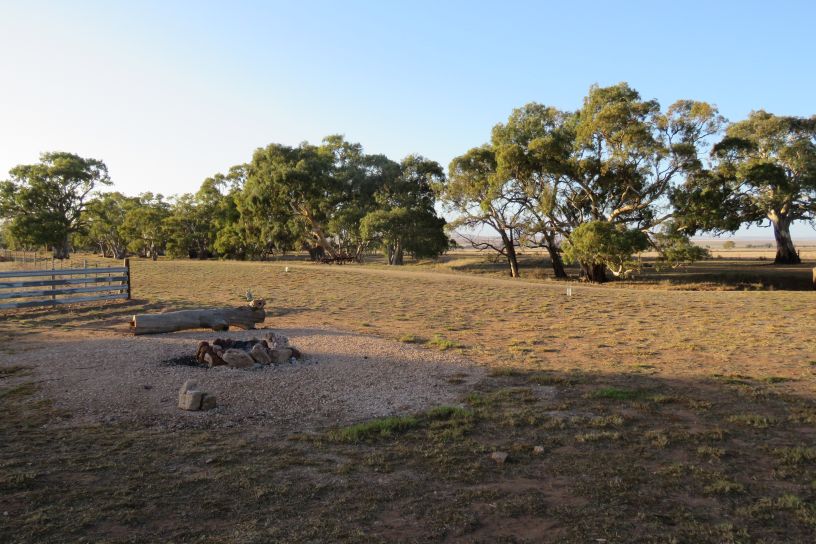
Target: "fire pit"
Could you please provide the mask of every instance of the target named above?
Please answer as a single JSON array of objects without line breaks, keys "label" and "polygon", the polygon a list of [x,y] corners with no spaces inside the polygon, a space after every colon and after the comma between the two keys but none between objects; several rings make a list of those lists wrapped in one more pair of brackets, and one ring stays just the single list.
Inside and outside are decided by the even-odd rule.
[{"label": "fire pit", "polygon": [[287,337],[273,333],[269,333],[262,339],[240,340],[217,338],[211,343],[204,341],[199,343],[195,358],[200,365],[209,367],[222,366],[228,366],[234,368],[251,368],[257,365],[274,365],[290,363],[302,356],[298,349],[288,345]]}]

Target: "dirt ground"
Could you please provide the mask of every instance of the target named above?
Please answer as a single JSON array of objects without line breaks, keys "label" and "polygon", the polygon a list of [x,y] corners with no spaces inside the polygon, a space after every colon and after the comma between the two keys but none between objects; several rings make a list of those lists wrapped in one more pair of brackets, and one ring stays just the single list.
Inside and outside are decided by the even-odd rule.
[{"label": "dirt ground", "polygon": [[[118,422],[138,423],[176,429],[186,427],[217,428],[259,424],[283,438],[292,432],[350,424],[378,417],[417,412],[455,401],[485,373],[483,368],[476,367],[453,353],[427,351],[408,344],[323,328],[273,330],[275,334],[283,335],[304,354],[297,362],[244,370],[221,367],[208,368],[169,364],[174,358],[193,355],[200,340],[258,338],[270,329],[219,333],[195,331],[139,336],[130,335],[123,326],[121,331],[76,331],[32,337],[33,347],[7,356],[12,365],[29,367],[34,383],[42,387],[37,399],[47,399],[70,417],[57,422],[62,425],[81,425]],[[220,406],[208,412],[183,412],[176,407],[178,388],[190,378],[203,390],[216,396]]]},{"label": "dirt ground", "polygon": [[[620,285],[596,287],[534,279],[513,280],[421,265],[394,271],[377,267],[180,261],[134,262],[134,300],[123,304],[20,312],[0,317],[0,411],[0,541],[22,542],[322,542],[814,542],[816,520],[816,293],[811,291],[683,290],[660,284],[630,289]],[[69,340],[90,345],[116,337],[132,312],[239,303],[247,289],[269,301],[267,326],[290,333],[293,345],[306,347],[310,336],[298,331],[337,331],[364,342],[383,342],[396,360],[406,348],[419,362],[396,376],[372,374],[371,391],[383,380],[435,395],[433,384],[441,384],[445,393],[406,411],[384,409],[373,419],[339,421],[331,411],[321,427],[304,419],[301,432],[276,433],[277,420],[204,427],[127,419],[82,421],[79,405],[64,403],[43,376],[50,365],[29,350]],[[356,376],[340,379],[353,384],[352,397],[369,388]],[[484,372],[445,368],[471,361]],[[180,333],[185,343],[208,333]],[[503,464],[491,458],[497,451],[509,454]],[[124,382],[139,385],[143,377],[123,377]],[[140,358],[131,368],[146,367]]]}]

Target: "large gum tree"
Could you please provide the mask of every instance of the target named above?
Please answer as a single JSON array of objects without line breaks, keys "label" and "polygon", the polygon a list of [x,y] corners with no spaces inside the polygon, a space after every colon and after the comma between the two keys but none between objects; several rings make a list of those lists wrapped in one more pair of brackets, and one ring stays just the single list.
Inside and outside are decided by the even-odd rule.
[{"label": "large gum tree", "polygon": [[773,229],[776,245],[775,264],[797,264],[801,262],[790,233],[790,227],[794,221],[813,221],[816,216],[816,116],[810,118],[779,116],[760,110],[751,113],[747,119],[732,124],[728,127],[724,138],[714,146],[712,156],[715,160],[713,167],[690,177],[684,189],[675,196],[676,205],[684,210],[683,219],[687,229],[720,232],[733,232],[745,223],[770,224]]},{"label": "large gum tree", "polygon": [[[566,241],[580,225],[591,222],[610,222],[617,230],[634,229],[646,234],[653,246],[666,239],[657,235],[660,228],[674,218],[668,198],[688,174],[702,168],[701,157],[709,145],[709,139],[721,129],[723,121],[714,107],[706,103],[687,100],[676,101],[663,112],[656,100],[643,100],[637,92],[625,83],[609,87],[592,86],[579,111],[565,112],[538,104],[530,104],[513,112],[507,124],[494,128],[494,146],[498,146],[499,168],[503,178],[512,178],[521,189],[515,193],[524,195],[531,214],[544,219],[534,221],[545,239],[556,234]],[[579,261],[583,274],[590,282],[605,282],[608,266],[598,261],[588,262]],[[679,243],[675,235],[671,244]]]},{"label": "large gum tree", "polygon": [[[520,275],[516,249],[520,232],[524,222],[524,211],[518,204],[518,186],[514,184],[506,177],[498,174],[496,154],[493,146],[487,144],[480,147],[470,149],[467,153],[452,160],[449,167],[449,174],[447,182],[439,188],[439,194],[448,209],[459,216],[450,224],[452,229],[460,229],[459,234],[475,248],[492,250],[507,259],[509,276],[516,278]],[[491,238],[478,236],[486,229]],[[498,236],[498,242],[493,241]]]},{"label": "large gum tree", "polygon": [[9,222],[9,232],[16,241],[32,245],[47,246],[52,249],[54,258],[63,259],[70,257],[71,235],[84,232],[86,227],[84,211],[93,192],[101,186],[111,185],[106,165],[100,160],[84,158],[72,153],[62,152],[48,152],[41,155],[39,164],[19,165],[10,170],[10,179],[0,183],[0,217]]}]

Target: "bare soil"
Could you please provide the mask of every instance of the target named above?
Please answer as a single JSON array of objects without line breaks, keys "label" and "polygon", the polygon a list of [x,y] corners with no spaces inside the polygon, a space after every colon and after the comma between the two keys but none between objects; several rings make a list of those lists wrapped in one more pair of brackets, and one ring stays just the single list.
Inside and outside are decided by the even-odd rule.
[{"label": "bare soil", "polygon": [[[412,345],[366,335],[321,328],[303,329],[274,329],[304,354],[298,362],[243,370],[224,367],[205,368],[168,364],[168,360],[193,354],[199,342],[217,337],[239,339],[256,338],[269,330],[232,331],[228,333],[197,331],[139,336],[107,331],[76,331],[29,338],[32,348],[9,356],[10,364],[31,367],[36,383],[42,385],[38,398],[51,399],[58,410],[71,415],[60,424],[79,425],[120,422],[136,422],[171,427],[225,427],[241,423],[262,425],[281,434],[349,424],[372,418],[416,412],[456,400],[485,373],[483,369],[452,353],[426,350]],[[187,378],[196,381],[200,389],[217,396],[218,408],[204,412],[190,412],[177,409],[177,391]]]}]

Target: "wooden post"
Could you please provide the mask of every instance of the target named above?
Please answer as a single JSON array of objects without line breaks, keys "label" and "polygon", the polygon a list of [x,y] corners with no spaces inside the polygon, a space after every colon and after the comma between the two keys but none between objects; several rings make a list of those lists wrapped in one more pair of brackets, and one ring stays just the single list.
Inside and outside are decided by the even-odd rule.
[{"label": "wooden post", "polygon": [[127,300],[131,300],[132,293],[131,288],[131,276],[130,263],[129,258],[124,258],[124,265],[126,269],[125,278],[127,286]]},{"label": "wooden post", "polygon": [[815,290],[816,288],[816,268],[815,266],[812,270],[812,285]]},{"label": "wooden post", "polygon": [[[55,264],[53,256],[51,259],[51,269],[53,272],[55,268]],[[51,300],[54,301],[56,300],[56,295],[52,293],[51,296]],[[50,290],[53,291],[55,290],[55,286],[52,282],[52,285],[50,286]],[[55,279],[55,275],[52,274],[50,277],[53,283]]]}]

